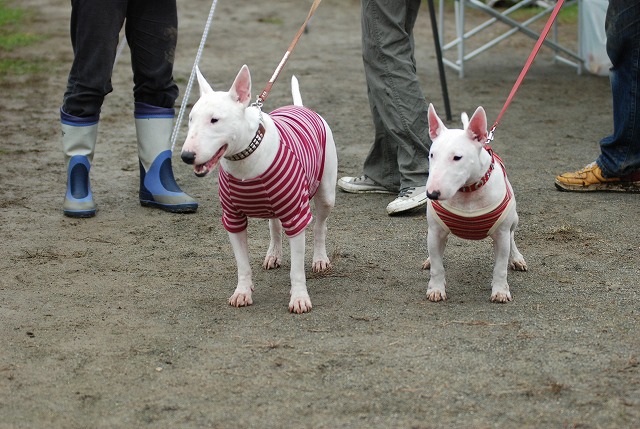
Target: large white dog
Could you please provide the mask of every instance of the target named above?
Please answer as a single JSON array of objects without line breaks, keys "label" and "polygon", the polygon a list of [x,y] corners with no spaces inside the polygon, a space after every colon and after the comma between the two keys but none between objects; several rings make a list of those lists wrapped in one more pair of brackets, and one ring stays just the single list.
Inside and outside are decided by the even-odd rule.
[{"label": "large white dog", "polygon": [[324,119],[310,109],[303,107],[297,80],[292,78],[292,92],[294,105],[282,107],[268,114],[251,103],[251,79],[249,69],[245,64],[238,73],[229,91],[214,91],[197,69],[200,95],[189,116],[189,131],[181,153],[183,161],[194,166],[195,175],[205,177],[219,163],[219,194],[223,212],[222,221],[231,241],[238,268],[238,284],[228,303],[237,307],[251,305],[254,287],[249,259],[246,228],[248,217],[269,218],[270,243],[263,265],[266,270],[280,266],[282,255],[282,229],[290,239],[291,257],[290,277],[291,281],[289,311],[302,314],[311,310],[312,304],[307,290],[304,265],[305,253],[305,228],[311,222],[310,199],[314,199],[315,210],[313,272],[329,269],[330,263],[326,250],[327,219],[335,202],[335,188],[337,176],[337,156],[332,132]]},{"label": "large white dog", "polygon": [[470,120],[466,114],[462,115],[463,129],[447,129],[437,115],[431,103],[428,109],[429,131],[432,142],[429,158],[429,176],[426,184],[429,201],[427,208],[428,232],[427,242],[429,257],[422,267],[431,271],[427,292],[428,299],[435,302],[446,299],[443,256],[449,232],[466,239],[482,239],[489,236],[493,239],[495,258],[492,282],[491,302],[506,302],[512,299],[507,279],[507,269],[509,265],[515,270],[527,271],[527,264],[515,244],[514,235],[518,222],[514,193],[501,160],[487,145],[488,132],[486,115],[483,107],[478,107]]}]

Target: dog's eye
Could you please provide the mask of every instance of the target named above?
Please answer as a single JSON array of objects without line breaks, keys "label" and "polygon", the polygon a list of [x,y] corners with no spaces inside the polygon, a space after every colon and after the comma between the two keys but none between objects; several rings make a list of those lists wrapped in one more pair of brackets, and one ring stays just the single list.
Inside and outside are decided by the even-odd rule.
[{"label": "dog's eye", "polygon": [[462,156],[454,156],[453,159],[454,161],[458,161],[463,158],[462,157]]},{"label": "dog's eye", "polygon": [[432,160],[434,156],[433,153],[430,153],[429,156]]},{"label": "dog's eye", "polygon": [[218,120],[217,118],[211,118],[211,124],[215,124]]}]

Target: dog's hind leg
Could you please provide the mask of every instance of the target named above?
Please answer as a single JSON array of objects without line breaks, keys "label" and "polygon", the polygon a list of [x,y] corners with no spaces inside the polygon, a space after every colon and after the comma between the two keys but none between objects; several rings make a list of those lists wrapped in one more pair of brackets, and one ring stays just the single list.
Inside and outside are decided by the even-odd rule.
[{"label": "dog's hind leg", "polygon": [[318,189],[314,198],[315,221],[313,230],[314,236],[314,247],[312,269],[313,272],[320,272],[329,269],[331,265],[326,249],[327,225],[327,220],[331,211],[335,205],[335,199],[337,175],[337,156],[332,134],[327,126],[327,142],[325,148],[325,170]]},{"label": "dog's hind leg", "polygon": [[516,245],[514,236],[517,223],[517,216],[516,221],[513,225],[510,232],[510,250],[509,265],[512,270],[519,271],[527,271],[527,265],[525,260],[523,256],[518,249]]},{"label": "dog's hind leg", "polygon": [[270,243],[265,259],[263,263],[263,268],[268,270],[281,267],[282,251],[282,226],[280,220],[275,218],[273,219],[269,219]]},{"label": "dog's hind leg", "polygon": [[527,271],[528,267],[526,262],[523,256],[518,249],[515,243],[514,233],[512,230],[510,241],[510,252],[509,265],[513,271]]},{"label": "dog's hind leg", "polygon": [[314,204],[316,215],[313,231],[314,237],[314,247],[312,269],[313,272],[321,272],[330,268],[331,264],[326,250],[327,220],[330,212],[334,205],[334,201],[328,201],[325,195],[316,195],[314,199]]},{"label": "dog's hind leg", "polygon": [[290,238],[291,260],[290,278],[291,282],[289,311],[300,314],[310,311],[312,307],[310,298],[307,291],[304,265],[305,253],[305,230]]}]

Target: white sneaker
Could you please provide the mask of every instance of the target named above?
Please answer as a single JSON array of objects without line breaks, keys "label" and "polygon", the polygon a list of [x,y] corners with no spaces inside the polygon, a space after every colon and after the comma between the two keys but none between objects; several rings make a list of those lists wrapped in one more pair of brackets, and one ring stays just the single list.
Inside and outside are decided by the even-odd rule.
[{"label": "white sneaker", "polygon": [[391,215],[415,210],[420,208],[426,206],[428,200],[426,194],[426,185],[419,187],[410,187],[401,189],[401,190],[396,199],[389,203],[386,209],[388,214]]},{"label": "white sneaker", "polygon": [[381,185],[377,183],[365,175],[358,177],[343,177],[338,180],[337,185],[343,191],[351,193],[380,193],[393,194],[394,192],[390,191]]}]

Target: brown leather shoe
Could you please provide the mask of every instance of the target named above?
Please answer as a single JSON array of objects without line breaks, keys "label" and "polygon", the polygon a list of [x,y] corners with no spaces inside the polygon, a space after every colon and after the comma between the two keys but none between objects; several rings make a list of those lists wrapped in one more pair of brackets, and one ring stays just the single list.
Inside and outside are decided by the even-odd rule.
[{"label": "brown leather shoe", "polygon": [[599,166],[594,162],[576,172],[571,172],[560,175],[555,178],[555,185],[558,190],[565,191],[585,192],[590,191],[636,192],[640,192],[640,171],[634,173],[626,176],[614,178],[605,178]]}]

